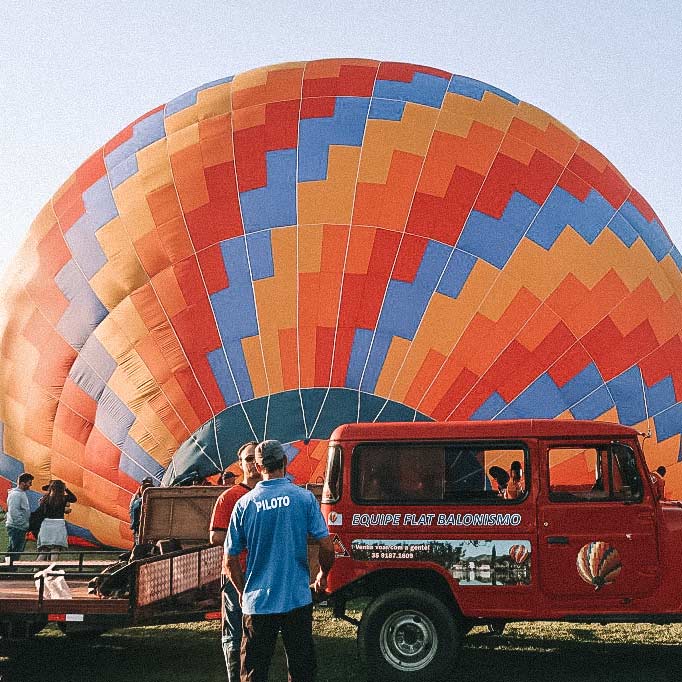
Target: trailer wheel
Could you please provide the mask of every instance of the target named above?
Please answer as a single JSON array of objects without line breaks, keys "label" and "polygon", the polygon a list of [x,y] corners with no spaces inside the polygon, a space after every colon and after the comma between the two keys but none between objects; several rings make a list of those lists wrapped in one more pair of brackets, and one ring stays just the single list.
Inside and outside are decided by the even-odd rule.
[{"label": "trailer wheel", "polygon": [[368,678],[396,682],[439,681],[451,678],[458,657],[462,634],[457,620],[443,602],[433,595],[425,591],[411,588],[400,588],[380,596],[365,609],[358,631],[359,647],[368,668]]}]

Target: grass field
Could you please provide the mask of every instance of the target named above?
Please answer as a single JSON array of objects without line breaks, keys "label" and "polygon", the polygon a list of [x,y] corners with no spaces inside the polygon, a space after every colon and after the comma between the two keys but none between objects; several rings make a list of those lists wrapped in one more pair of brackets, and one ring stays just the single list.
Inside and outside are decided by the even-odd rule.
[{"label": "grass field", "polygon": [[[491,637],[478,627],[466,638],[458,674],[452,682],[526,682],[530,680],[558,682],[578,681],[591,682],[679,682],[682,671],[682,649],[678,646],[682,633],[682,626],[617,625],[593,626],[542,623],[510,625],[502,637]],[[216,623],[132,628],[114,631],[90,642],[73,641],[55,630],[46,630],[31,641],[14,645],[3,651],[0,660],[0,679],[4,682],[29,682],[46,680],[50,682],[224,682],[225,676]],[[354,626],[332,618],[328,610],[319,609],[314,616],[319,665],[318,682],[359,682],[365,679],[365,673],[357,654]],[[274,682],[284,682],[287,677],[282,649],[278,647],[270,678]]]}]

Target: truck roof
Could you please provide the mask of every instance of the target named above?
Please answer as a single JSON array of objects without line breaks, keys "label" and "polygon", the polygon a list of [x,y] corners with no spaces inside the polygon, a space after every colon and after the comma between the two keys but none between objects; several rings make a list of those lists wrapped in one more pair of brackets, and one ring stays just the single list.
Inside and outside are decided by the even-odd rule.
[{"label": "truck roof", "polygon": [[397,422],[351,423],[338,426],[331,435],[330,440],[335,441],[349,440],[353,441],[368,440],[460,439],[543,437],[567,438],[576,437],[632,437],[639,434],[635,429],[615,423],[583,420],[533,419],[518,420],[427,422]]}]

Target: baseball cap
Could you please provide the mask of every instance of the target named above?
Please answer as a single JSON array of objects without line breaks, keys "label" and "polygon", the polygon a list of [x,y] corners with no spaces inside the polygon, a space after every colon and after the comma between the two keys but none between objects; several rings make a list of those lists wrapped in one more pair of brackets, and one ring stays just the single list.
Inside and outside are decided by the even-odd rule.
[{"label": "baseball cap", "polygon": [[152,477],[146,477],[142,479],[140,483],[143,484],[147,483],[151,485],[153,485],[154,481]]},{"label": "baseball cap", "polygon": [[276,440],[265,440],[257,445],[255,451],[256,462],[261,465],[266,467],[276,465],[282,463],[285,457],[285,452],[281,443]]}]

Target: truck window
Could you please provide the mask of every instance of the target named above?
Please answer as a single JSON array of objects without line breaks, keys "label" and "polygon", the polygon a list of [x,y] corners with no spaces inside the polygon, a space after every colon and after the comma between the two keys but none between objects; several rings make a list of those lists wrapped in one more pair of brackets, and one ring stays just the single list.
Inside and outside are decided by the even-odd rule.
[{"label": "truck window", "polygon": [[522,446],[505,447],[474,444],[371,443],[356,446],[353,456],[353,498],[356,502],[368,504],[435,503],[454,503],[458,502],[496,504],[514,503],[527,495],[526,452]]},{"label": "truck window", "polygon": [[322,492],[322,503],[335,503],[340,499],[341,495],[342,475],[341,477],[342,467],[342,448],[338,445],[330,444],[328,451],[327,465],[324,484]]},{"label": "truck window", "polygon": [[587,447],[562,447],[550,448],[548,452],[549,472],[549,497],[551,501],[560,502],[587,501],[639,501],[642,496],[642,486],[633,451],[629,447],[619,443],[613,443]]}]

